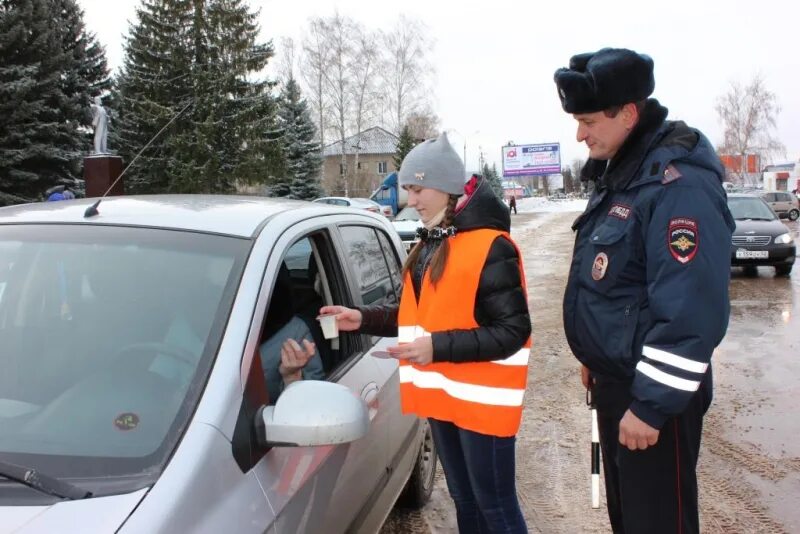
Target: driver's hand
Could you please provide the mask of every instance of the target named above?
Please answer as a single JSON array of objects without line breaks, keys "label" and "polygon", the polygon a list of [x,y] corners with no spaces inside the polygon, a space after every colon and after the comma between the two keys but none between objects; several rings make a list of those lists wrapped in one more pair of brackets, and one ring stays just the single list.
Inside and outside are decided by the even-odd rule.
[{"label": "driver's hand", "polygon": [[307,340],[302,340],[303,346],[293,339],[287,339],[283,344],[281,348],[281,362],[279,367],[279,371],[284,380],[285,384],[302,379],[302,370],[308,362],[314,355],[316,351],[315,345],[311,342]]}]

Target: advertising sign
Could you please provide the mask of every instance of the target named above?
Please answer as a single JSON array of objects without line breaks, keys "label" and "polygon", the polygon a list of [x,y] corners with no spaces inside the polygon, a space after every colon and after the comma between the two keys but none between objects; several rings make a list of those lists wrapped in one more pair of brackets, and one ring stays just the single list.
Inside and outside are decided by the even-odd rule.
[{"label": "advertising sign", "polygon": [[507,146],[502,147],[503,177],[545,175],[561,173],[560,148],[560,143],[550,143],[548,144],[538,144]]}]

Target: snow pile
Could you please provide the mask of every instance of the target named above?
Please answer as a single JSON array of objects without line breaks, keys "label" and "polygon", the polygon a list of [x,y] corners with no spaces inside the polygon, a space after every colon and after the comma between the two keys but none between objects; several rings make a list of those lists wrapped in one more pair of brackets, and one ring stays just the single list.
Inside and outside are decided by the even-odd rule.
[{"label": "snow pile", "polygon": [[570,212],[581,212],[585,210],[588,201],[584,199],[549,200],[542,197],[532,197],[517,200],[517,209],[519,213],[547,213]]}]

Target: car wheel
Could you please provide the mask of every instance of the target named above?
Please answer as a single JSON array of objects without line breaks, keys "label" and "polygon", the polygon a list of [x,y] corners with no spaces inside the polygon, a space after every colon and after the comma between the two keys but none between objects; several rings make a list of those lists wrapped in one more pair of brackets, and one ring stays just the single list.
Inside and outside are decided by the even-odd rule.
[{"label": "car wheel", "polygon": [[433,488],[438,460],[431,430],[428,422],[424,421],[423,439],[410,477],[398,501],[401,507],[416,509],[422,508],[429,501]]},{"label": "car wheel", "polygon": [[793,221],[797,220],[800,215],[800,210],[794,209],[789,212],[788,217],[791,221]]},{"label": "car wheel", "polygon": [[793,267],[793,263],[789,265],[784,265],[776,266],[775,268],[777,277],[778,276],[789,276],[791,273]]}]

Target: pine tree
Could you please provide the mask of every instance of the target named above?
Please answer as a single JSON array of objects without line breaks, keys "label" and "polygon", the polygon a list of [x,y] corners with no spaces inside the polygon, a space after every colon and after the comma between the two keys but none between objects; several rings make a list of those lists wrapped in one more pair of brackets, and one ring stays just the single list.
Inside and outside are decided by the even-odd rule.
[{"label": "pine tree", "polygon": [[[62,90],[65,96],[62,110],[67,121],[89,128],[92,120],[90,107],[93,97],[101,95],[112,87],[104,49],[97,41],[93,33],[87,32],[83,19],[83,13],[75,0],[50,0],[58,17],[62,21],[59,27],[61,31],[61,46],[70,61],[69,66],[64,65],[61,81]],[[80,148],[85,154],[90,150],[92,135],[82,135]]]},{"label": "pine tree", "polygon": [[272,42],[258,43],[257,13],[251,12],[243,0],[149,0],[140,8],[138,24],[133,27],[126,49],[126,65],[120,81],[119,104],[123,122],[123,143],[130,151],[129,158],[144,147],[165,124],[174,119],[174,123],[140,157],[142,163],[132,173],[135,190],[151,192],[186,192],[225,193],[234,191],[238,183],[267,183],[283,171],[281,144],[276,134],[277,106],[271,93],[274,83],[264,80],[250,80],[253,74],[264,70],[273,54]]},{"label": "pine tree", "polygon": [[416,142],[408,125],[405,125],[401,131],[396,152],[394,159],[395,168],[399,170],[403,160],[408,153],[416,146]]},{"label": "pine tree", "polygon": [[[187,28],[191,28],[193,16],[192,0],[144,0],[137,10],[135,23],[131,25],[125,44],[124,64],[116,83],[117,89],[113,97],[113,109],[117,127],[111,127],[110,144],[117,147],[126,165],[130,165],[125,178],[126,190],[136,193],[167,192],[171,190],[170,172],[175,166],[173,156],[179,144],[174,133],[186,127],[185,115],[192,103],[191,54],[191,37]],[[159,131],[166,127],[164,131],[156,137]]]},{"label": "pine tree", "polygon": [[104,53],[92,34],[86,33],[82,20],[83,15],[74,0],[0,0],[0,116],[4,117],[0,124],[0,191],[4,192],[0,204],[37,200],[47,188],[57,184],[72,185],[80,174],[80,159],[87,151],[90,142],[85,130],[91,119],[89,111],[91,98],[109,85]]},{"label": "pine tree", "polygon": [[303,97],[296,80],[290,78],[283,89],[280,99],[279,115],[286,166],[285,177],[274,182],[269,189],[270,196],[282,196],[298,199],[311,200],[322,195],[319,172],[322,164],[319,144],[316,140],[316,128],[311,118],[307,103]]},{"label": "pine tree", "polygon": [[490,169],[488,163],[484,163],[483,170],[483,175],[498,198],[503,199],[504,193],[502,182],[495,164],[494,163]]}]

